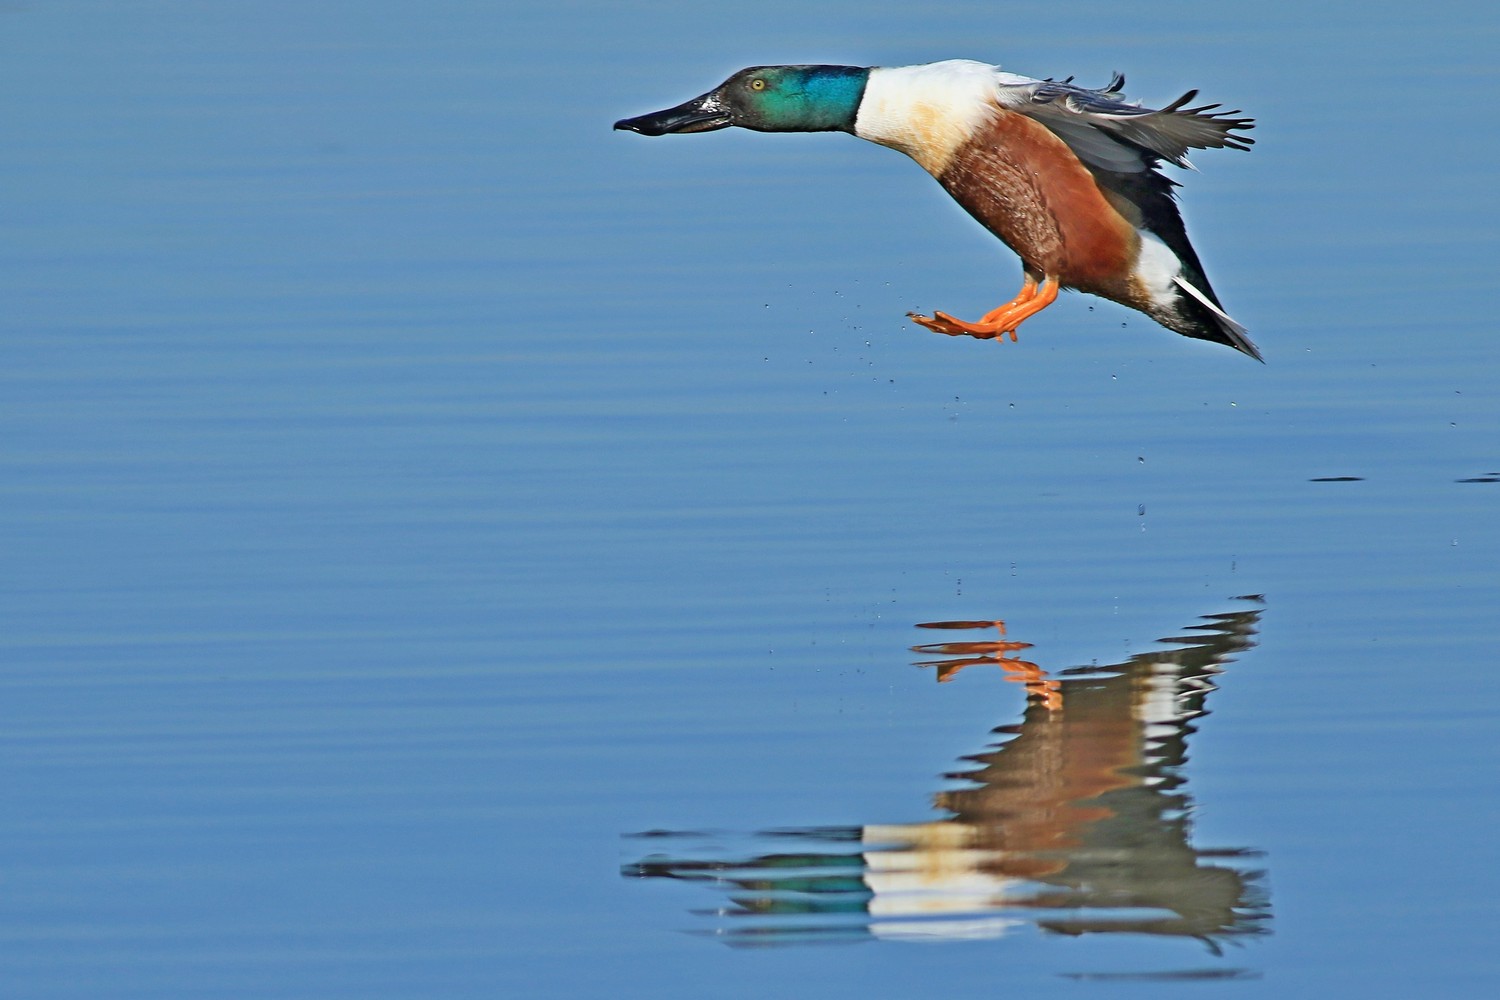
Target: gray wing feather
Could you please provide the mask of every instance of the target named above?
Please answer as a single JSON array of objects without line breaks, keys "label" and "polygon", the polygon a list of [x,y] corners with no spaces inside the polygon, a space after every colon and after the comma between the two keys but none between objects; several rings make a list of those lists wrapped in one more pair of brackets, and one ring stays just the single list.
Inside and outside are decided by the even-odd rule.
[{"label": "gray wing feather", "polygon": [[1246,150],[1255,140],[1237,133],[1253,128],[1253,119],[1236,117],[1238,110],[1221,111],[1219,104],[1186,107],[1198,91],[1190,91],[1162,109],[1151,109],[1123,99],[1124,77],[1116,73],[1108,85],[1097,90],[1080,87],[1068,81],[1044,80],[1013,89],[1005,103],[1009,108],[1034,118],[1065,141],[1081,159],[1095,167],[1118,172],[1136,172],[1154,167],[1156,157],[1188,168],[1187,151],[1197,148],[1230,148]]}]

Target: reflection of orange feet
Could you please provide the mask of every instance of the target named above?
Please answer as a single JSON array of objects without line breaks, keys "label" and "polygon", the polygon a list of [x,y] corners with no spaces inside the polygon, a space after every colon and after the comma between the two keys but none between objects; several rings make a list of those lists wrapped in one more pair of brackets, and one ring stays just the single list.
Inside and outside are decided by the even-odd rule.
[{"label": "reflection of orange feet", "polygon": [[949,621],[916,623],[914,627],[923,629],[946,630],[974,630],[995,627],[1002,636],[1006,634],[1006,626],[1004,620],[995,620],[977,621],[963,620],[961,621]]},{"label": "reflection of orange feet", "polygon": [[1002,339],[1007,332],[1014,343],[1017,339],[1017,329],[1022,322],[1049,306],[1058,296],[1058,284],[1055,279],[1045,278],[1039,285],[1029,273],[1015,298],[984,315],[979,321],[972,323],[958,319],[942,311],[936,311],[931,318],[909,312],[908,317],[914,322],[934,332],[955,336],[966,335],[982,339]]},{"label": "reflection of orange feet", "polygon": [[1060,682],[1053,680],[1044,682],[1040,693],[1032,692],[1049,711],[1060,711],[1063,707],[1063,697]]},{"label": "reflection of orange feet", "polygon": [[[1015,642],[1011,643],[967,643],[912,647],[913,651],[928,652],[935,651],[949,653],[974,651],[977,655],[934,661],[919,662],[913,665],[922,667],[933,666],[937,668],[937,679],[941,684],[951,681],[960,671],[969,666],[984,665],[998,665],[1005,669],[1012,663],[1021,662],[1007,659],[1004,653],[1030,647],[1029,643]],[[961,647],[984,647],[980,649],[966,649]]]},{"label": "reflection of orange feet", "polygon": [[[943,655],[949,658],[916,662],[916,667],[937,667],[937,680],[944,683],[952,680],[963,668],[983,664],[1000,666],[1006,680],[1024,684],[1029,701],[1039,703],[1050,711],[1060,710],[1064,702],[1060,681],[1049,678],[1046,672],[1035,663],[1017,658],[1012,654],[1031,647],[1030,643],[1002,639],[924,644],[910,647],[912,652]],[[916,627],[925,629],[970,630],[993,628],[1003,637],[1006,633],[1005,622],[1000,620],[981,621],[966,620],[919,623]]]},{"label": "reflection of orange feet", "polygon": [[[917,662],[916,666],[937,668],[937,679],[940,683],[950,681],[964,668],[980,664],[999,665],[1008,675],[1017,668],[1023,672],[1028,668],[1037,675],[1041,675],[1040,668],[1033,664],[1013,658],[1011,654],[1030,647],[1030,643],[1000,639],[990,640],[926,644],[909,647],[912,652],[944,655],[949,659]],[[927,629],[970,630],[993,628],[1003,637],[1006,633],[1005,621],[1000,620],[984,621],[954,621],[919,623],[915,627]]]},{"label": "reflection of orange feet", "polygon": [[1006,680],[1023,684],[1026,690],[1028,700],[1041,703],[1046,709],[1054,711],[1062,708],[1062,692],[1060,682],[1048,677],[1046,671],[1033,662],[1003,657],[996,662],[1002,668]]}]

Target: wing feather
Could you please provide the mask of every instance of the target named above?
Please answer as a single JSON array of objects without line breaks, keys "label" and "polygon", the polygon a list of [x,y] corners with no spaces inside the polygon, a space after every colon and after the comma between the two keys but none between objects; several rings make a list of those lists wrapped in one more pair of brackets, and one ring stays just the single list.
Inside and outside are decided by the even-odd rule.
[{"label": "wing feather", "polygon": [[1190,149],[1227,148],[1246,150],[1255,140],[1241,133],[1254,127],[1253,119],[1240,117],[1238,110],[1220,110],[1220,103],[1188,107],[1198,91],[1190,91],[1161,109],[1152,109],[1124,99],[1124,77],[1117,72],[1105,87],[1089,90],[1066,81],[1044,80],[1000,85],[1002,105],[1033,118],[1066,142],[1084,162],[1096,168],[1116,172],[1137,172],[1152,169],[1161,158],[1182,167],[1191,167],[1186,155]]}]

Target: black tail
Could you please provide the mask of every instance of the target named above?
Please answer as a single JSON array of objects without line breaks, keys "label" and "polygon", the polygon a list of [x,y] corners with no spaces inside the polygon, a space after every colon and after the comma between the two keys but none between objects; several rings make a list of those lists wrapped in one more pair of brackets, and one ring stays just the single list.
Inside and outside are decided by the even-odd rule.
[{"label": "black tail", "polygon": [[1246,329],[1225,313],[1204,278],[1202,289],[1189,278],[1188,261],[1184,261],[1184,273],[1175,279],[1178,290],[1175,304],[1182,323],[1170,325],[1174,331],[1187,336],[1228,345],[1259,361],[1265,362],[1257,346],[1249,339]]},{"label": "black tail", "polygon": [[1181,262],[1182,271],[1177,280],[1178,290],[1172,314],[1153,317],[1173,331],[1189,337],[1225,344],[1263,362],[1263,358],[1243,327],[1226,314],[1206,276],[1201,263],[1188,237],[1174,194],[1177,184],[1153,168],[1139,173],[1126,174],[1094,170],[1095,177],[1103,186],[1121,194],[1140,211],[1140,227],[1158,237]]}]

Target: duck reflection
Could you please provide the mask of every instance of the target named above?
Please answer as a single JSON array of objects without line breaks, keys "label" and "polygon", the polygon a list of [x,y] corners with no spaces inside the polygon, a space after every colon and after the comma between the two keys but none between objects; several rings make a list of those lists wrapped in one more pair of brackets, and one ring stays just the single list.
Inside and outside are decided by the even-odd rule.
[{"label": "duck reflection", "polygon": [[1027,923],[1060,934],[1129,933],[1197,938],[1217,954],[1225,942],[1264,933],[1270,910],[1262,873],[1246,866],[1251,850],[1198,848],[1190,843],[1191,798],[1184,789],[1187,741],[1224,666],[1253,645],[1262,602],[1246,597],[1241,610],[1206,617],[1183,636],[1160,640],[1172,650],[1134,655],[1123,663],[1069,669],[1050,676],[1038,666],[1015,656],[1029,644],[1007,640],[1002,622],[928,622],[919,628],[990,632],[986,638],[913,646],[943,682],[976,665],[996,666],[1028,689],[1023,720],[994,730],[1002,739],[944,777],[964,783],[933,798],[948,817],[924,823],[770,831],[735,846],[720,835],[656,833],[640,835],[668,839],[675,853],[652,855],[623,869],[626,876],[705,881],[730,897],[713,915],[724,919],[710,932],[744,945],[865,938],[954,939],[1000,936]]}]

